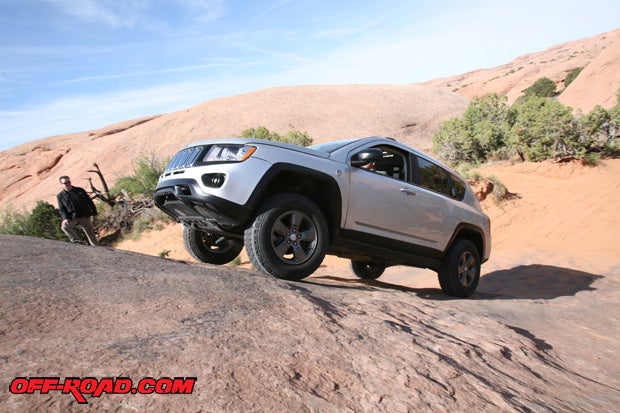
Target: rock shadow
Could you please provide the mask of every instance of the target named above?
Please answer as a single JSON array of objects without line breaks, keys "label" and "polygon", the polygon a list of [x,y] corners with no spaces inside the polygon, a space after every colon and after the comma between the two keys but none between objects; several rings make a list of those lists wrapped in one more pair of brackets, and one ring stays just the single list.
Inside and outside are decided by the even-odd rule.
[{"label": "rock shadow", "polygon": [[[510,269],[494,271],[482,276],[476,292],[468,299],[481,300],[514,299],[547,300],[565,296],[573,296],[579,292],[596,290],[592,285],[596,280],[604,278],[603,276],[572,269],[538,264],[518,266]],[[303,281],[331,288],[381,289],[401,291],[414,293],[424,299],[440,300],[461,299],[445,295],[440,288],[420,288],[383,282],[379,280],[350,279],[333,276],[320,276]],[[338,284],[314,282],[320,280],[334,281]]]},{"label": "rock shadow", "polygon": [[481,279],[476,293],[472,297],[478,299],[552,299],[564,296],[573,296],[579,292],[597,290],[591,286],[597,280],[605,277],[569,268],[538,264],[522,265],[510,269],[494,271],[485,275]]}]

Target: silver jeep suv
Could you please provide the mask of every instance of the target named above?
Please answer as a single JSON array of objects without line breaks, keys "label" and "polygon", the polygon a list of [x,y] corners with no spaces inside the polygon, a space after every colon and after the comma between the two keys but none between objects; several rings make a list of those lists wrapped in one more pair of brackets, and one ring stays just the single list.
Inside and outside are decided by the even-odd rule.
[{"label": "silver jeep suv", "polygon": [[449,295],[463,297],[471,295],[478,285],[481,264],[489,259],[491,245],[490,220],[482,211],[472,189],[456,172],[425,154],[390,138],[370,137],[360,139],[339,141],[305,147],[257,139],[234,138],[202,141],[186,146],[175,155],[160,178],[154,197],[157,206],[184,225],[184,244],[193,257],[205,263],[224,264],[234,260],[245,246],[250,261],[259,271],[287,280],[298,280],[313,274],[328,253],[350,259],[353,272],[362,279],[377,279],[388,266],[403,265],[436,270],[442,290]]}]

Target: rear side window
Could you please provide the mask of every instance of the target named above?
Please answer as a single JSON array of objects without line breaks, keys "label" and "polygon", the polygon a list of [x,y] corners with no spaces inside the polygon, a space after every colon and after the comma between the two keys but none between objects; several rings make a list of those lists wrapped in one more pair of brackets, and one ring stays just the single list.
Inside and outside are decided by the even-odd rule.
[{"label": "rear side window", "polygon": [[418,169],[417,178],[417,184],[425,188],[445,195],[460,201],[465,197],[466,189],[466,185],[461,178],[454,174],[447,171],[443,168],[423,158],[416,156]]},{"label": "rear side window", "polygon": [[430,190],[444,194],[448,196],[452,197],[452,193],[448,179],[448,174],[444,169],[422,158],[417,157],[419,182],[417,183],[421,186]]}]

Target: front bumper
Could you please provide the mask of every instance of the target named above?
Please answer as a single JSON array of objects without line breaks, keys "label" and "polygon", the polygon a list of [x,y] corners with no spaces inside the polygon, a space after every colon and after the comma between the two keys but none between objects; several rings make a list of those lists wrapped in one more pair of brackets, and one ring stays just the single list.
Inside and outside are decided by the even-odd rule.
[{"label": "front bumper", "polygon": [[157,187],[154,196],[156,206],[179,222],[189,226],[195,226],[213,232],[228,232],[243,227],[248,220],[252,212],[250,208],[204,192],[196,181],[192,179],[174,179],[161,182]]}]

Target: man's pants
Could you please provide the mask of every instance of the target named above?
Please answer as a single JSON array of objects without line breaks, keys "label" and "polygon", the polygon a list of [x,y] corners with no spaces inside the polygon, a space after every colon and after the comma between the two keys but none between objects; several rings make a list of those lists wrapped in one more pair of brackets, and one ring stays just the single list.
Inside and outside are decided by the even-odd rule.
[{"label": "man's pants", "polygon": [[92,224],[91,217],[81,217],[69,221],[61,226],[62,231],[68,236],[71,242],[79,242],[80,238],[75,230],[76,225],[81,225],[89,241],[90,245],[94,246],[98,246],[98,243],[94,229]]}]

